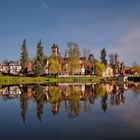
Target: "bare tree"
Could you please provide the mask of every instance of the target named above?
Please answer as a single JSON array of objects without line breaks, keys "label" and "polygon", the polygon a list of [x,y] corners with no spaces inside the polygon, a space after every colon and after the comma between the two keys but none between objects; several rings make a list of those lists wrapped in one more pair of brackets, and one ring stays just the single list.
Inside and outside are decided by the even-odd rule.
[{"label": "bare tree", "polygon": [[114,54],[110,54],[109,57],[110,65],[114,65],[115,61],[114,60]]},{"label": "bare tree", "polygon": [[79,63],[80,53],[80,49],[77,43],[73,42],[70,42],[67,44],[68,48],[68,57],[70,68],[70,73],[72,74],[77,73],[76,70],[77,69],[80,67],[80,61]]},{"label": "bare tree", "polygon": [[110,62],[110,65],[113,65],[118,63],[118,60],[119,56],[116,52],[115,54],[110,54],[109,57],[110,61],[109,59]]},{"label": "bare tree", "polygon": [[132,61],[132,66],[135,67],[139,67],[139,65],[135,60],[133,63]]},{"label": "bare tree", "polygon": [[87,60],[90,53],[90,49],[88,48],[83,48],[83,58],[84,56]]},{"label": "bare tree", "polygon": [[118,61],[118,59],[119,55],[116,53],[115,55],[114,53],[115,65]]},{"label": "bare tree", "polygon": [[64,52],[64,58],[67,58],[68,56],[68,49],[65,49]]}]

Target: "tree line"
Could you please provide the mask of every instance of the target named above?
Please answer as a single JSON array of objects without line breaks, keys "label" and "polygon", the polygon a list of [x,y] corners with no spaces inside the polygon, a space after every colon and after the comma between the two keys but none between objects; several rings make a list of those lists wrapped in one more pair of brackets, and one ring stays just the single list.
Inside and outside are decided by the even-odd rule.
[{"label": "tree line", "polygon": [[[70,75],[73,74],[79,73],[79,70],[81,67],[85,68],[85,70],[84,74],[86,75],[90,75],[94,74],[100,76],[103,71],[105,71],[106,66],[108,65],[107,60],[107,53],[105,48],[102,49],[100,53],[100,61],[98,61],[95,57],[93,53],[90,53],[90,49],[86,48],[83,49],[83,53],[82,54],[78,44],[74,42],[69,42],[67,43],[67,47],[65,50],[63,58],[59,52],[57,53],[59,54],[52,53],[49,57],[44,54],[44,48],[41,40],[37,43],[36,52],[35,58],[32,60],[33,66],[32,70],[28,70],[28,64],[30,60],[26,42],[26,39],[24,39],[22,44],[21,47],[21,54],[20,58],[21,70],[21,74],[25,76],[31,74],[35,76],[42,76],[44,73],[44,68],[46,64],[46,60],[49,60],[49,65],[48,63],[49,69],[49,73],[53,74],[57,74],[61,71],[66,71],[65,62],[67,61],[68,66],[67,67],[67,71]],[[114,71],[114,73],[116,73],[120,72],[120,67],[122,67],[123,63],[120,64],[119,60],[118,62],[118,54],[111,54],[109,55],[110,61],[109,65],[110,64]],[[58,45],[54,44],[53,44],[52,48],[54,47],[59,48]],[[80,60],[82,60],[82,66],[81,65]]]}]

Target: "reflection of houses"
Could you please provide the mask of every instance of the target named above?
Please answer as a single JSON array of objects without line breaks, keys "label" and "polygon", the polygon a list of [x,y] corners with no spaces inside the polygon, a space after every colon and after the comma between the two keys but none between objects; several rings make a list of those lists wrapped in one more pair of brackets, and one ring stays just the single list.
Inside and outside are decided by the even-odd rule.
[{"label": "reflection of houses", "polygon": [[11,94],[20,95],[21,93],[21,92],[18,86],[13,86],[9,87],[9,94]]},{"label": "reflection of houses", "polygon": [[27,90],[27,94],[29,98],[31,98],[33,94],[32,92],[32,88],[30,86]]},{"label": "reflection of houses", "polygon": [[1,94],[6,95],[14,94],[15,95],[20,95],[21,93],[21,92],[18,86],[9,86],[11,87],[6,87],[2,88]]},{"label": "reflection of houses", "polygon": [[115,105],[115,106],[125,102],[124,91],[127,87],[131,87],[131,88],[135,87],[140,88],[140,86],[138,85],[125,85],[121,83],[121,85],[117,83],[118,84],[102,84],[96,85],[88,84],[86,85],[77,83],[75,84],[61,84],[57,86],[46,86],[44,87],[39,85],[37,89],[33,86],[20,86],[20,90],[18,86],[4,87],[0,90],[0,95],[2,100],[5,100],[13,98],[19,98],[20,95],[20,98],[21,106],[24,112],[25,113],[26,113],[28,105],[28,101],[30,100],[30,102],[33,98],[36,100],[34,100],[37,104],[37,114],[39,118],[41,118],[43,114],[43,105],[49,103],[51,104],[51,110],[53,114],[59,113],[59,110],[60,112],[62,106],[66,108],[66,112],[71,113],[71,115],[76,115],[80,113],[80,110],[89,111],[90,111],[91,104],[92,105],[100,102],[104,111],[106,111],[108,104]]},{"label": "reflection of houses", "polygon": [[102,77],[113,77],[114,76],[113,71],[113,70],[110,66],[106,66],[106,68],[104,72],[102,73]]},{"label": "reflection of houses", "polygon": [[7,96],[7,98],[19,98],[19,97],[21,93],[21,92],[18,86],[12,86],[8,87],[5,87],[0,90],[0,94],[3,96]]},{"label": "reflection of houses", "polygon": [[113,89],[113,85],[109,84],[104,84],[103,87],[105,87],[107,94],[110,94],[111,93]]},{"label": "reflection of houses", "polygon": [[130,83],[132,84],[128,84],[128,88],[139,90],[140,90],[140,83]]},{"label": "reflection of houses", "polygon": [[128,78],[128,76],[126,75],[121,75],[118,77],[118,81],[121,82],[126,82]]},{"label": "reflection of houses", "polygon": [[79,84],[75,85],[70,84],[72,85],[65,85],[61,84],[63,85],[59,85],[61,89],[63,97],[62,95],[62,98],[66,100],[70,100],[74,98],[74,97],[78,97],[79,99],[83,99],[84,97],[85,87],[86,86],[82,84],[80,85],[81,84],[77,85]]}]

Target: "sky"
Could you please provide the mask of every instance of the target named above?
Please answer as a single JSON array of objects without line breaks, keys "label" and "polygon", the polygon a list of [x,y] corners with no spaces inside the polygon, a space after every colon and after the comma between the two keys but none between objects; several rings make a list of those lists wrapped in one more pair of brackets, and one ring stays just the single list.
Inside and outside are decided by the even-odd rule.
[{"label": "sky", "polygon": [[24,37],[27,42],[27,47],[31,58],[35,57],[37,43],[41,38],[44,48],[45,54],[49,56],[51,52],[51,47],[53,43],[58,44],[62,55],[64,54],[64,51],[67,47],[67,43],[72,41],[78,44],[81,49],[82,54],[82,48],[89,48],[91,53],[93,53],[98,60],[100,57],[100,53],[101,49],[105,47],[107,52],[107,56],[112,53],[118,53],[120,60],[125,62],[124,63],[130,66],[135,61],[140,64],[140,0],[0,0],[0,59],[1,61],[6,59],[11,60],[15,60],[20,59],[21,47]]}]

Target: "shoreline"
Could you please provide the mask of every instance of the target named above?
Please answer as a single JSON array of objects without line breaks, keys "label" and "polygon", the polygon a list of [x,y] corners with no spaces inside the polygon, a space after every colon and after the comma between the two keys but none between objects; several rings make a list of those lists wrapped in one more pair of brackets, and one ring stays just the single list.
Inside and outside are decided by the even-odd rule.
[{"label": "shoreline", "polygon": [[124,81],[118,81],[117,79],[113,77],[107,78],[103,77],[91,76],[78,76],[62,77],[27,77],[11,76],[0,76],[0,85],[19,85],[26,84],[24,85],[31,84],[42,84],[59,83],[91,83],[95,84],[100,83],[115,83],[113,82],[117,83],[115,82],[130,83],[140,83],[138,80],[138,82],[130,81],[122,82]]}]

